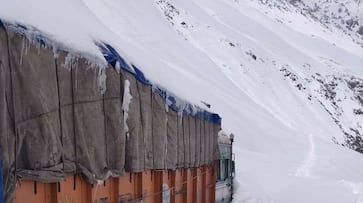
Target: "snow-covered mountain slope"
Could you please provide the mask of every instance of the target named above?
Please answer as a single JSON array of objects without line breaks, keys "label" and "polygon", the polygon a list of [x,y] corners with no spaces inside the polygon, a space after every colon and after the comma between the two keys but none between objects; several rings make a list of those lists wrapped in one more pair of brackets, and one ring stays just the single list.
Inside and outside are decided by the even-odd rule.
[{"label": "snow-covered mountain slope", "polygon": [[[363,36],[363,2],[360,0],[346,0],[342,1],[332,0],[322,0],[318,1],[310,0],[305,0],[300,2],[307,14],[329,27],[332,25],[339,29],[342,29],[346,34],[354,36],[354,32],[357,32],[358,34]],[[299,5],[298,3],[294,5]]]},{"label": "snow-covered mountain slope", "polygon": [[[271,8],[275,7],[283,11],[293,11],[298,12],[307,17],[319,23],[326,28],[332,31],[334,28],[336,33],[338,30],[353,38],[351,39],[362,46],[363,32],[363,2],[360,0],[344,0],[342,1],[334,0],[278,0],[272,1],[258,0],[263,4],[268,6]],[[281,19],[282,21],[285,19]]]},{"label": "snow-covered mountain slope", "polygon": [[[362,22],[362,3],[358,1],[330,1],[238,0],[103,0],[66,0],[60,1],[38,0],[0,0],[0,19],[32,26],[54,41],[54,45],[65,47],[77,54],[85,55],[96,63],[105,64],[94,41],[102,41],[111,44],[129,61],[140,67],[147,77],[183,98],[200,105],[202,100],[212,105],[212,110],[221,114],[224,129],[236,135],[235,149],[237,165],[235,202],[363,202],[363,155],[353,150],[362,147],[363,123],[363,52],[361,36],[358,32]],[[348,16],[336,17],[340,7],[346,8],[359,24],[352,26],[345,26]]]}]

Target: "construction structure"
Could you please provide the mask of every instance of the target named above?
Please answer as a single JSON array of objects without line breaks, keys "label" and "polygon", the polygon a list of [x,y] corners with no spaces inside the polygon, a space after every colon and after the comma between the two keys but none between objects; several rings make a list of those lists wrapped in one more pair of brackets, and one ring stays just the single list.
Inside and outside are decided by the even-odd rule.
[{"label": "construction structure", "polygon": [[160,202],[215,202],[216,164],[220,156],[218,144],[218,133],[221,128],[221,118],[217,115],[185,101],[165,89],[150,82],[138,67],[125,61],[112,46],[106,43],[95,42],[109,64],[107,68],[98,67],[82,56],[71,53],[65,48],[54,47],[54,43],[31,28],[18,24],[0,22],[0,145],[2,154],[5,202],[22,203],[26,202],[43,203],[81,203]]}]

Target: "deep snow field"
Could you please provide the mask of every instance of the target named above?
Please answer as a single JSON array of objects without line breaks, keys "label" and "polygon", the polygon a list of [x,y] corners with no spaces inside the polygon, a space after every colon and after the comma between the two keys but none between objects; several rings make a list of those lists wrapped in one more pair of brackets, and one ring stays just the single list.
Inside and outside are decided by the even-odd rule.
[{"label": "deep snow field", "polygon": [[[292,202],[311,203],[335,202],[340,203],[363,203],[363,155],[353,150],[362,146],[358,138],[363,134],[363,86],[363,56],[362,37],[356,34],[357,26],[352,30],[337,27],[334,23],[323,22],[301,11],[301,7],[282,0],[86,0],[0,0],[0,18],[9,22],[20,23],[37,29],[28,32],[40,32],[56,42],[54,46],[66,47],[76,55],[81,54],[102,66],[106,63],[95,42],[102,41],[111,44],[129,61],[137,65],[149,79],[189,101],[202,106],[201,100],[211,104],[211,110],[221,115],[224,130],[235,135],[234,151],[236,156],[235,202],[258,203],[288,203]],[[358,24],[363,25],[363,4],[355,0],[342,2],[353,8]],[[311,5],[314,0],[305,0],[306,4]],[[326,9],[337,9],[333,6]]]}]

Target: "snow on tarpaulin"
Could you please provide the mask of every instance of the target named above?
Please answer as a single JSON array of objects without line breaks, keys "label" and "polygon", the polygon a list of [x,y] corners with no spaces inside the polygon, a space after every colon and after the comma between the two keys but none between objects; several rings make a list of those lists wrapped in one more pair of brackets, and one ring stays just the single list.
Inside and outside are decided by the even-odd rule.
[{"label": "snow on tarpaulin", "polygon": [[114,68],[119,69],[121,68],[125,70],[134,75],[135,75],[135,70],[127,63],[126,62],[123,57],[121,57],[115,49],[110,45],[106,43],[96,43],[96,45],[98,45],[106,61],[114,67]]},{"label": "snow on tarpaulin", "polygon": [[54,47],[54,43],[50,42],[52,41],[43,35],[41,31],[33,27],[26,26],[22,24],[18,23],[14,23],[2,22],[0,19],[0,26],[4,28],[20,34],[26,36],[27,38],[28,39],[39,44],[39,45],[44,46]]},{"label": "snow on tarpaulin", "polygon": [[[53,49],[53,52],[56,58],[60,52],[67,52],[69,56],[67,57],[68,59],[75,58],[86,58],[90,64],[94,67],[103,68],[107,66],[106,60],[100,56],[98,56],[93,53],[88,52],[83,50],[75,49],[67,44],[62,42],[48,34],[31,25],[26,25],[22,23],[15,21],[8,21],[0,18],[0,27],[13,32],[24,36],[35,45],[49,48]],[[100,80],[102,80],[102,71],[100,71]],[[71,60],[67,60],[66,63],[70,61]]]},{"label": "snow on tarpaulin", "polygon": [[133,68],[135,72],[135,77],[142,83],[146,85],[150,85],[151,84],[149,80],[147,79],[146,78],[141,70],[134,65],[132,65]]},{"label": "snow on tarpaulin", "polygon": [[[152,83],[146,78],[144,74],[136,65],[132,64],[128,64],[124,58],[119,54],[113,46],[107,43],[103,42],[94,42],[99,48],[104,57],[104,59],[116,69],[122,69],[132,74],[137,80],[146,85],[151,85],[154,91],[162,97],[166,103],[168,107],[177,112],[192,116],[218,124],[221,124],[221,119],[219,115],[211,113],[195,105],[189,103],[178,97],[172,93],[160,86]],[[17,33],[25,35],[28,39],[41,45],[47,47],[52,47],[55,53],[62,51],[66,51],[66,48],[61,44],[56,43],[51,40],[44,35],[41,31],[33,27],[24,25],[19,23],[12,23],[4,22],[0,20],[0,26],[5,27],[8,29]]]},{"label": "snow on tarpaulin", "polygon": [[121,55],[110,45],[106,43],[101,43],[96,45],[98,45],[101,51],[107,62],[117,69],[121,68],[122,69],[134,75],[137,80],[146,85],[150,85],[153,87],[153,91],[162,97],[168,107],[177,112],[194,117],[218,124],[221,124],[221,117],[217,114],[211,113],[195,105],[189,103],[183,100],[172,93],[161,87],[159,85],[153,84],[147,79],[142,71],[133,64],[129,65]]}]

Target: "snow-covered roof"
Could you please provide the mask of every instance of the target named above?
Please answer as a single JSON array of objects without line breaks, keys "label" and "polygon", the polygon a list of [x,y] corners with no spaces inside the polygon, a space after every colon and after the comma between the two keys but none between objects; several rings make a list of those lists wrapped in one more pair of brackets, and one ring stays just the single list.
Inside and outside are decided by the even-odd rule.
[{"label": "snow-covered roof", "polygon": [[[221,125],[221,118],[218,114],[210,112],[198,106],[187,101],[182,99],[162,86],[152,83],[136,65],[128,62],[119,54],[113,46],[107,43],[95,41],[95,46],[99,46],[99,51],[103,56],[107,63],[111,65],[116,69],[122,69],[132,74],[137,80],[146,85],[152,86],[153,90],[158,94],[166,101],[166,105],[171,109],[184,115],[188,115]],[[42,32],[35,28],[31,26],[27,26],[17,23],[11,23],[4,21],[0,20],[0,25],[5,28],[24,35],[31,41],[47,47],[53,48],[55,54],[60,51],[64,51],[71,52],[72,48],[66,46],[61,43],[57,43],[45,36]],[[82,54],[78,56],[83,57]]]}]

